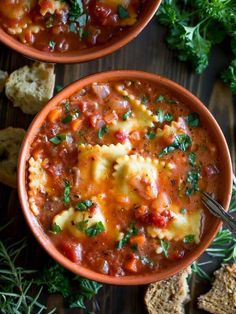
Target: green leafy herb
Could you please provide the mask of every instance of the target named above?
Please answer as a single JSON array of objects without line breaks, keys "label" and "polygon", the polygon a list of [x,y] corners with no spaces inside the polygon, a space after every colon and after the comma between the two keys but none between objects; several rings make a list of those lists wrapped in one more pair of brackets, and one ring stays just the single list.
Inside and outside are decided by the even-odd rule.
[{"label": "green leafy herb", "polygon": [[128,110],[123,116],[123,120],[126,121],[132,114],[132,110]]},{"label": "green leafy herb", "polygon": [[101,221],[97,223],[96,223],[85,230],[85,233],[90,237],[96,236],[101,233],[105,231],[105,228],[102,222]]},{"label": "green leafy herb", "polygon": [[152,260],[146,256],[139,256],[139,258],[141,262],[143,265],[147,265],[151,267],[152,269],[154,267],[154,263],[153,260]]},{"label": "green leafy herb", "polygon": [[68,204],[70,201],[70,187],[71,189],[70,184],[66,179],[64,182],[64,197],[63,199],[65,204]]},{"label": "green leafy herb", "polygon": [[200,123],[200,121],[198,113],[192,112],[194,113],[190,113],[187,118],[187,122],[190,127],[198,127]]},{"label": "green leafy herb", "polygon": [[138,234],[138,229],[134,226],[136,225],[132,224],[131,225],[127,231],[122,239],[118,242],[117,247],[119,249],[120,249],[125,246],[131,237]]},{"label": "green leafy herb", "polygon": [[73,118],[72,115],[67,115],[66,117],[62,119],[62,123],[67,124],[71,122]]},{"label": "green leafy herb", "polygon": [[55,41],[51,40],[50,40],[48,44],[51,49],[54,50],[56,43]]},{"label": "green leafy herb", "polygon": [[56,145],[57,145],[64,141],[67,141],[67,135],[65,134],[59,134],[55,136],[48,140],[50,141],[50,142]]},{"label": "green leafy herb", "polygon": [[54,21],[53,16],[50,16],[46,21],[45,25],[46,23],[46,28],[50,28],[53,27],[53,23]]},{"label": "green leafy herb", "polygon": [[151,132],[145,134],[145,137],[150,140],[157,138],[156,137],[156,133],[154,132],[149,131]]},{"label": "green leafy herb", "polygon": [[155,104],[161,103],[164,102],[171,104],[175,104],[178,102],[172,99],[170,99],[162,95],[160,95],[156,97],[155,100]]},{"label": "green leafy herb", "polygon": [[77,223],[75,224],[77,225],[75,225],[78,230],[84,232],[86,229],[88,224],[88,220],[83,220]]},{"label": "green leafy herb", "polygon": [[52,232],[56,234],[61,232],[62,231],[60,227],[60,226],[55,223],[52,225]]},{"label": "green leafy herb", "polygon": [[146,95],[143,95],[141,99],[141,103],[145,105],[147,104],[149,99],[148,98]]},{"label": "green leafy herb", "polygon": [[183,242],[186,244],[192,243],[195,239],[195,235],[189,234],[191,235],[187,235],[183,238]]},{"label": "green leafy herb", "polygon": [[76,23],[73,22],[69,24],[69,31],[73,33],[77,33],[78,30],[77,27]]},{"label": "green leafy herb", "polygon": [[129,14],[125,7],[121,5],[118,5],[117,8],[118,15],[120,19],[124,19],[129,17]]},{"label": "green leafy herb", "polygon": [[160,244],[163,251],[165,257],[168,258],[169,255],[170,243],[164,240],[160,240]]},{"label": "green leafy herb", "polygon": [[86,13],[84,8],[83,1],[81,0],[69,0],[70,3],[69,18],[70,21],[78,23],[80,27],[84,27],[86,25],[87,21],[87,13]]},{"label": "green leafy herb", "polygon": [[57,93],[61,91],[63,87],[61,85],[57,84],[55,87],[55,93]]},{"label": "green leafy herb", "polygon": [[[183,2],[179,0],[164,0],[157,12],[158,20],[160,23],[167,26],[169,30],[166,40],[170,48],[176,50],[179,60],[190,62],[197,73],[202,73],[208,65],[208,60],[211,49],[214,45],[218,45],[222,43],[222,50],[226,50],[225,43],[231,42],[231,48],[233,59],[227,70],[223,73],[222,77],[232,90],[233,93],[236,93],[236,63],[235,59],[236,51],[236,38],[235,34],[236,16],[235,12],[236,10],[235,0],[218,0],[210,1],[206,0],[188,1],[183,5]],[[226,41],[226,38],[231,40]]]},{"label": "green leafy herb", "polygon": [[188,160],[190,165],[193,166],[195,166],[196,162],[196,154],[194,152],[190,152],[188,156]]},{"label": "green leafy herb", "polygon": [[201,268],[199,263],[195,262],[193,262],[193,264],[191,266],[192,272],[197,274],[199,278],[203,279],[204,280],[211,281],[211,279],[209,275]]},{"label": "green leafy herb", "polygon": [[68,115],[70,112],[70,104],[68,100],[67,100],[63,103],[65,110],[65,111]]},{"label": "green leafy herb", "polygon": [[77,209],[80,211],[85,211],[94,204],[93,203],[91,200],[85,200],[81,202],[76,204],[75,207]]},{"label": "green leafy herb", "polygon": [[170,113],[165,113],[164,111],[159,109],[157,112],[158,122],[161,123],[166,122],[164,121],[168,122],[171,122],[173,119],[173,115],[169,114]]},{"label": "green leafy herb", "polygon": [[185,208],[181,208],[180,211],[181,214],[185,215],[187,213],[187,209]]},{"label": "green leafy herb", "polygon": [[105,125],[101,127],[98,132],[98,138],[101,139],[102,139],[105,134],[109,132],[107,131],[109,131],[107,126]]},{"label": "green leafy herb", "polygon": [[198,185],[199,179],[201,175],[199,169],[192,169],[188,172],[187,179],[187,184],[186,195],[189,196],[190,196],[195,192],[199,191],[199,189]]},{"label": "green leafy herb", "polygon": [[192,143],[192,141],[190,137],[186,134],[180,134],[176,136],[172,144],[168,146],[161,151],[158,156],[161,157],[162,157],[167,154],[174,151],[174,150],[178,149],[182,151],[186,151],[188,148]]}]

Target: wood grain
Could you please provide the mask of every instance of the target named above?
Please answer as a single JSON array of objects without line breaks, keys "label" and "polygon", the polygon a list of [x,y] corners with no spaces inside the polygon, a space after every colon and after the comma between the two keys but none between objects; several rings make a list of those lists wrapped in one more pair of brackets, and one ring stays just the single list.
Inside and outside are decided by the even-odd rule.
[{"label": "wood grain", "polygon": [[[154,18],[141,35],[125,47],[113,54],[101,59],[87,63],[74,65],[56,65],[56,83],[64,86],[84,76],[97,72],[114,69],[137,69],[157,73],[167,77],[181,84],[200,98],[211,111],[220,125],[225,135],[235,164],[235,149],[236,129],[235,103],[229,90],[217,78],[220,70],[228,63],[229,55],[216,49],[212,53],[207,71],[201,76],[193,74],[189,66],[178,61],[173,52],[166,47],[165,40],[166,31],[163,27],[159,26]],[[142,314],[146,313],[143,303],[143,296],[145,288],[140,286],[128,287],[121,287],[104,285],[97,298],[88,304],[88,310],[103,314]],[[0,224],[12,217],[16,217],[16,221],[9,232],[18,237],[25,235],[27,231],[17,198],[17,192],[3,185],[0,185]],[[12,106],[3,94],[0,97],[0,127],[15,126],[27,128],[33,116],[25,115],[18,109]],[[10,72],[21,66],[32,62],[0,44],[0,69]],[[30,244],[25,258],[27,265],[42,267],[46,258],[46,254],[41,249],[30,234]],[[202,311],[198,311],[196,305],[196,296],[202,291],[206,291],[209,287],[204,282],[199,284],[194,277],[191,286],[191,293],[192,299],[185,312],[190,314],[205,313]],[[86,313],[83,311],[66,309],[60,296],[53,297],[44,296],[50,307],[59,304],[61,309],[57,312],[61,314],[74,313]],[[210,273],[218,265],[214,264],[213,269],[209,268]]]}]

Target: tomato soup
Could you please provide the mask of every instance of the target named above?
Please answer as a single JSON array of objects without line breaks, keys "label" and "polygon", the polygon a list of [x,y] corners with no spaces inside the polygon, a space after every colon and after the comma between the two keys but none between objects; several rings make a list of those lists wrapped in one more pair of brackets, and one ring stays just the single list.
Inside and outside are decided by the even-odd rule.
[{"label": "tomato soup", "polygon": [[109,82],[94,82],[59,103],[49,113],[42,125],[32,145],[27,171],[29,204],[31,209],[48,236],[60,252],[73,262],[103,274],[119,276],[157,272],[182,259],[199,245],[210,217],[203,208],[200,197],[200,191],[207,191],[217,198],[219,194],[219,175],[221,171],[216,144],[210,135],[200,116],[163,88],[144,80],[117,80]]},{"label": "tomato soup", "polygon": [[145,0],[69,0],[63,1],[59,0],[0,0],[0,22],[5,31],[26,45],[31,46],[43,51],[54,52],[60,52],[73,51],[104,44],[112,38],[119,35],[122,36],[122,32],[136,23],[142,10]]}]

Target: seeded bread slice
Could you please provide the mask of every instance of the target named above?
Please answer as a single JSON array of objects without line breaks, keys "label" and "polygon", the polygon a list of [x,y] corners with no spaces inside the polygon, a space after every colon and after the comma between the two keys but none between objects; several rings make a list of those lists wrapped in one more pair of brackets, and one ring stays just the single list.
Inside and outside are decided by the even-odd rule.
[{"label": "seeded bread slice", "polygon": [[31,67],[25,66],[11,73],[6,83],[5,90],[6,95],[13,103],[15,107],[20,107],[23,112],[27,114],[35,114],[40,111],[47,102],[52,97],[55,84],[54,66],[50,64],[38,63],[34,63]]},{"label": "seeded bread slice", "polygon": [[5,86],[6,81],[8,77],[8,73],[4,71],[0,70],[0,92],[2,92]]},{"label": "seeded bread slice", "polygon": [[209,292],[203,295],[198,298],[198,304],[199,308],[214,314],[236,314],[236,263],[231,265],[224,265],[218,270],[214,273],[215,277],[215,280],[211,289]]},{"label": "seeded bread slice", "polygon": [[188,276],[192,272],[190,267],[185,270],[169,278],[170,279],[160,281],[149,285],[144,298],[147,309],[149,314],[184,314],[184,304],[189,301],[189,287],[187,281]]},{"label": "seeded bread slice", "polygon": [[18,156],[21,144],[25,134],[25,130],[19,128],[15,128],[9,127],[0,131],[0,182],[14,188],[17,186],[16,172],[17,168],[17,164]]}]

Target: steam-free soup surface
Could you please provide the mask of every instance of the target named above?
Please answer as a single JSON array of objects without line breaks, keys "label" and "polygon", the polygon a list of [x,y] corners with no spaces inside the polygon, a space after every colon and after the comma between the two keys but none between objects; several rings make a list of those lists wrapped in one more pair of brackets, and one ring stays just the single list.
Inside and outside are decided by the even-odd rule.
[{"label": "steam-free soup surface", "polygon": [[85,87],[61,102],[49,113],[32,145],[28,171],[28,192],[30,206],[48,236],[61,253],[74,262],[101,273],[116,276],[157,272],[184,258],[199,245],[209,219],[201,203],[199,191],[208,191],[218,197],[220,168],[217,146],[202,121],[199,115],[166,90],[148,81],[139,81],[130,79],[125,81],[97,82]]}]

